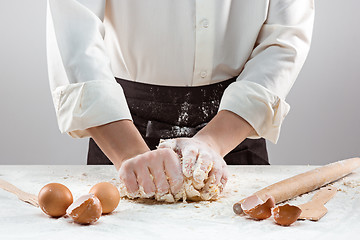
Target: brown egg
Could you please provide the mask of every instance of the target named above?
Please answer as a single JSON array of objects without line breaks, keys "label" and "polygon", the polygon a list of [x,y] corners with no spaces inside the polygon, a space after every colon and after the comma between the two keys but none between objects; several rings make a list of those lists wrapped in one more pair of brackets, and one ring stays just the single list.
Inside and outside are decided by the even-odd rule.
[{"label": "brown egg", "polygon": [[120,200],[120,196],[119,191],[114,185],[108,182],[100,182],[91,188],[89,193],[95,194],[96,197],[100,200],[102,207],[103,214],[106,214],[112,212],[118,205]]},{"label": "brown egg", "polygon": [[69,189],[65,186],[59,183],[49,183],[42,188],[39,193],[38,196],[39,205],[43,212],[50,216],[55,217],[60,217],[66,214],[66,209],[70,206],[73,201],[73,197],[72,194]]},{"label": "brown egg", "polygon": [[72,204],[69,207],[66,212],[76,223],[83,224],[90,224],[95,222],[100,218],[102,211],[101,203],[100,202],[98,198],[93,194],[88,194],[82,196],[78,199]]},{"label": "brown egg", "polygon": [[268,218],[272,215],[271,209],[275,206],[275,202],[273,197],[272,196],[268,196],[265,202],[261,200],[258,196],[254,195],[252,195],[244,200],[241,205],[243,212],[252,218],[259,220],[262,220]]},{"label": "brown egg", "polygon": [[288,226],[295,222],[297,220],[301,213],[301,209],[296,206],[288,205],[290,204],[284,204],[286,205],[276,207],[273,212],[274,212],[274,219],[277,224],[284,226]]}]

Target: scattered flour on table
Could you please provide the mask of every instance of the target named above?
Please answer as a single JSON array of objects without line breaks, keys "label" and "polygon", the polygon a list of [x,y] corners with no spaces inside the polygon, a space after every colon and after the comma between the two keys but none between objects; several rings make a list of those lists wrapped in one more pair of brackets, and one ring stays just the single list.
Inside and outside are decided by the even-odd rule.
[{"label": "scattered flour on table", "polygon": [[[219,237],[229,239],[239,236],[243,239],[253,239],[254,235],[261,239],[302,239],[307,238],[320,240],[337,239],[357,239],[360,226],[360,195],[355,194],[360,187],[352,187],[346,182],[359,183],[359,172],[331,184],[341,190],[325,205],[329,211],[319,222],[307,221],[299,221],[288,227],[281,227],[275,224],[272,218],[261,221],[254,221],[242,216],[234,214],[232,207],[234,203],[264,187],[283,179],[308,170],[305,166],[298,167],[294,166],[287,167],[290,171],[279,166],[245,166],[233,168],[229,165],[230,175],[229,180],[223,192],[217,201],[208,201],[168,204],[151,199],[143,199],[131,200],[123,197],[118,207],[112,214],[102,216],[96,224],[87,226],[80,226],[74,223],[68,218],[49,218],[37,208],[21,202],[14,196],[5,191],[0,191],[0,202],[2,218],[1,224],[0,239],[62,239],[78,234],[83,239],[118,239],[120,235],[124,238],[144,240],[152,237],[158,239],[213,239]],[[41,166],[32,166],[21,172],[15,167],[3,166],[0,170],[4,179],[26,190],[35,194],[48,182],[60,182],[68,186],[75,196],[87,193],[94,184],[104,181],[112,181],[119,187],[120,183],[112,166],[53,166],[49,167]],[[301,204],[311,199],[315,191],[301,196],[288,202],[292,204]],[[89,173],[84,182],[83,172]],[[56,169],[53,174],[49,170]],[[64,175],[69,178],[63,180]]]}]

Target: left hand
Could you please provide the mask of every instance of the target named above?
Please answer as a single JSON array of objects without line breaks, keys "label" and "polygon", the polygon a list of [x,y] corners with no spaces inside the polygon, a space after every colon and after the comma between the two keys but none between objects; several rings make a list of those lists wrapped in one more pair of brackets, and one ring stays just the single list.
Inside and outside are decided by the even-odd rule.
[{"label": "left hand", "polygon": [[[143,194],[146,198],[154,196],[161,197],[169,193],[176,195],[181,189],[183,182],[183,176],[178,155],[171,149],[163,148],[146,152],[124,161],[119,170],[119,175],[121,182],[123,182],[128,192],[130,197],[139,197],[136,195]],[[140,186],[144,192],[139,192]]]},{"label": "left hand", "polygon": [[196,182],[201,183],[208,178],[209,179],[214,179],[214,182],[212,184],[218,185],[221,183],[224,188],[228,179],[228,175],[227,166],[224,160],[210,145],[203,141],[199,140],[195,138],[177,138],[175,139],[171,139],[165,140],[160,143],[158,148],[170,148],[174,150],[180,157],[183,161],[182,168],[183,174],[188,178],[194,177],[193,178]]}]

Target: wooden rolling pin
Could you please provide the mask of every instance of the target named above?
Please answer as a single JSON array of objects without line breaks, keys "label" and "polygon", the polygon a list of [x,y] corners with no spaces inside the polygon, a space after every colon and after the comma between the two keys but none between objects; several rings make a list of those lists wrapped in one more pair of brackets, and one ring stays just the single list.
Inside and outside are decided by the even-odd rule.
[{"label": "wooden rolling pin", "polygon": [[[267,199],[266,195],[270,195],[275,198],[275,203],[279,203],[284,201],[314,190],[319,188],[329,183],[337,180],[349,174],[354,170],[360,166],[360,158],[351,158],[326,165],[292,177],[281,181],[264,188],[254,193],[254,194],[264,201]],[[241,204],[246,198],[234,204],[233,209],[236,214],[242,214]]]}]

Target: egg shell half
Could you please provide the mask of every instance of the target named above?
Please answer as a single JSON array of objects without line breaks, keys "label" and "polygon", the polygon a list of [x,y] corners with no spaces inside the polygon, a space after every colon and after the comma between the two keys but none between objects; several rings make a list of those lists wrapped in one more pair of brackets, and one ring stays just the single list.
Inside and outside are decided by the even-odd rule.
[{"label": "egg shell half", "polygon": [[274,214],[274,219],[277,224],[284,226],[288,226],[295,222],[297,220],[301,213],[302,212],[300,208],[299,207],[287,204],[284,205],[276,207],[273,212]]},{"label": "egg shell half", "polygon": [[70,205],[66,212],[74,221],[75,222],[81,224],[90,224],[95,222],[100,218],[102,211],[101,203],[100,202],[98,198],[93,194],[86,194],[88,195],[84,195],[77,199],[74,203]]},{"label": "egg shell half", "polygon": [[260,199],[257,195],[253,195],[249,197],[245,199],[245,200],[241,205],[241,207],[244,213],[252,218],[259,220],[262,220],[268,218],[272,215],[271,209],[275,206],[275,201],[273,197],[271,196],[267,196],[267,198],[265,202]]}]

